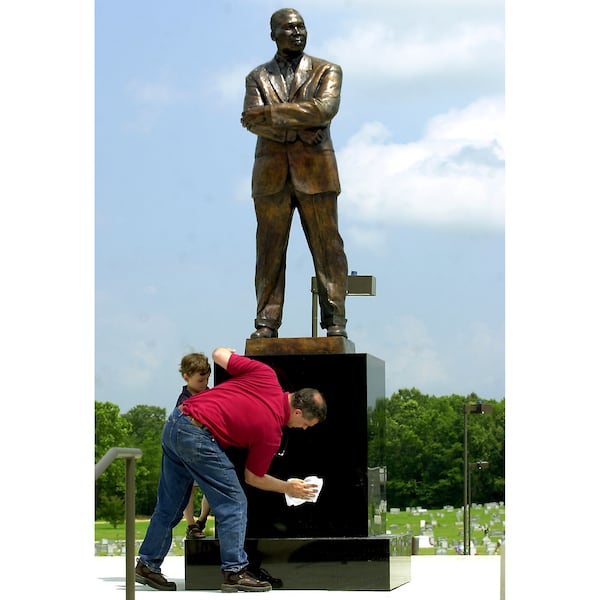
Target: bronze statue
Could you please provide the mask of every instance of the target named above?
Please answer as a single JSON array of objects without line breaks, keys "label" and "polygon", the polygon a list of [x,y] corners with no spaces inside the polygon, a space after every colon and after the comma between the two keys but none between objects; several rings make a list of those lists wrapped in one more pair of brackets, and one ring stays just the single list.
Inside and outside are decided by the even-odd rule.
[{"label": "bronze statue", "polygon": [[297,208],[315,268],[321,316],[321,327],[327,330],[327,336],[346,336],[345,304],[348,265],[343,242],[338,230],[337,198],[340,188],[336,159],[330,135],[330,123],[339,110],[342,70],[338,65],[304,54],[308,34],[302,17],[295,9],[285,8],[275,12],[271,18],[271,39],[277,44],[277,53],[271,61],[257,67],[247,76],[242,125],[257,136],[257,140],[252,178],[252,188],[257,222],[255,287],[257,300],[256,331],[251,334],[252,338],[277,338],[282,319],[285,283],[286,255],[293,212]]}]

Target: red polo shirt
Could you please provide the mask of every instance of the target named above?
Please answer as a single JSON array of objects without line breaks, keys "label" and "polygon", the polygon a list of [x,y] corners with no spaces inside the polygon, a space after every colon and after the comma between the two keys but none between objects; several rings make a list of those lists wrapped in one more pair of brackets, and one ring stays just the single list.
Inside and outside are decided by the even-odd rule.
[{"label": "red polo shirt", "polygon": [[249,449],[246,467],[257,476],[263,476],[267,471],[273,457],[278,450],[280,445],[283,427],[287,425],[290,415],[290,410],[287,393],[283,391],[273,369],[264,363],[234,353],[229,358],[227,370],[231,378],[211,388],[194,395],[184,401],[181,407],[183,413],[206,425],[208,429],[223,448],[231,446]]}]

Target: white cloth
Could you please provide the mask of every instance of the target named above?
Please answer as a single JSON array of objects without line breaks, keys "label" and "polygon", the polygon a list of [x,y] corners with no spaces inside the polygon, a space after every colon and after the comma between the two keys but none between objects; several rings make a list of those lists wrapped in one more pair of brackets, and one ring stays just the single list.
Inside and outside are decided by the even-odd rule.
[{"label": "white cloth", "polygon": [[307,500],[300,498],[292,497],[287,494],[285,496],[286,502],[288,506],[297,506],[302,504],[306,502],[316,502],[318,498],[323,485],[323,479],[316,476],[309,476],[304,479],[305,483],[317,484],[317,490],[315,495],[311,499]]}]

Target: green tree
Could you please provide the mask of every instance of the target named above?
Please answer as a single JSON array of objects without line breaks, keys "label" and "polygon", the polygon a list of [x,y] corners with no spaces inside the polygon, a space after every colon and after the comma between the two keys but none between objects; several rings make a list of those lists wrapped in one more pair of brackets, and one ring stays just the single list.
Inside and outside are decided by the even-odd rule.
[{"label": "green tree", "polygon": [[460,397],[456,396],[448,397],[424,397],[421,413],[419,434],[425,442],[424,448],[423,473],[422,473],[424,489],[421,499],[422,504],[428,506],[440,506],[456,503],[462,479],[462,439],[460,435],[460,414],[457,408],[460,403]]},{"label": "green tree", "polygon": [[[473,394],[468,397],[454,395],[442,397],[428,396],[413,388],[398,390],[385,404],[385,457],[388,470],[388,505],[393,506],[427,506],[462,505],[464,485],[463,462],[464,418],[463,407],[465,403],[480,400]],[[472,478],[473,501],[498,501],[504,499],[504,399],[500,402],[490,401],[494,407],[493,413],[469,418],[469,461],[484,460],[489,462],[489,469],[477,473],[477,477]]]},{"label": "green tree", "polygon": [[386,455],[388,470],[388,503],[394,506],[411,505],[415,503],[422,504],[423,486],[422,472],[424,467],[423,462],[425,451],[424,446],[425,442],[418,433],[422,429],[419,424],[423,395],[415,388],[400,390],[391,397],[387,403],[386,438]]},{"label": "green tree", "polygon": [[115,530],[124,521],[125,507],[125,503],[122,498],[115,496],[110,496],[104,500],[102,506],[102,518],[109,522]]},{"label": "green tree", "polygon": [[[95,460],[96,464],[112,447],[129,447],[130,423],[122,417],[118,406],[108,402],[101,402],[95,401]],[[109,515],[105,513],[114,511],[115,498],[123,501],[125,493],[125,464],[123,460],[115,460],[96,481],[95,495],[96,499],[96,520]]]},{"label": "green tree", "polygon": [[162,458],[161,437],[166,418],[166,408],[146,405],[137,405],[124,414],[124,419],[131,425],[131,432],[129,438],[129,446],[142,449],[143,455],[136,463],[136,514],[150,516],[154,510]]}]

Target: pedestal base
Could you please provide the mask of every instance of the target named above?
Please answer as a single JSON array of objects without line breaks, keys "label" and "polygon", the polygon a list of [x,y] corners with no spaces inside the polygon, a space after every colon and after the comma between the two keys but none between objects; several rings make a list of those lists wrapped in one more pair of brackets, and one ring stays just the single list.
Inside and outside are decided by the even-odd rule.
[{"label": "pedestal base", "polygon": [[[264,568],[274,577],[283,580],[282,589],[323,590],[377,590],[389,591],[409,582],[411,574],[411,536],[406,535],[380,536],[344,538],[303,538],[247,539],[246,547],[251,563],[250,568]],[[200,540],[185,540],[185,590],[212,590],[219,589],[223,579],[220,569],[219,541],[213,537]]]},{"label": "pedestal base", "polygon": [[351,354],[355,352],[355,343],[341,336],[334,336],[332,337],[284,338],[247,338],[245,348],[245,356],[254,357],[269,355],[292,355],[315,354]]}]

